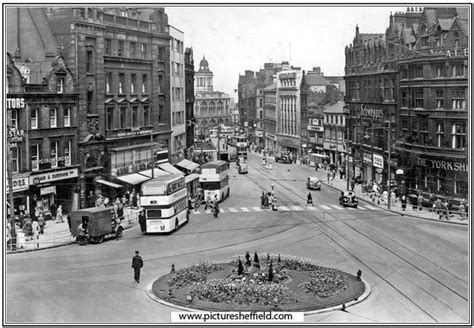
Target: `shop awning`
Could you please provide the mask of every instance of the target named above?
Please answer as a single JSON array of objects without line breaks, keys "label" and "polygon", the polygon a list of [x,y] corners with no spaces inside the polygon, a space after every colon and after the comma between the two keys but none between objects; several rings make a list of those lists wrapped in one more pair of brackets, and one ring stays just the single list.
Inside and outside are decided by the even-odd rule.
[{"label": "shop awning", "polygon": [[191,181],[195,180],[199,178],[199,174],[194,173],[192,174],[191,174],[187,176],[185,176],[185,182],[186,184],[190,182]]},{"label": "shop awning", "polygon": [[[154,168],[153,171],[155,177],[160,176],[166,175],[170,175],[170,173],[162,170],[158,168]],[[153,178],[152,177],[152,170],[150,169],[142,171],[139,172],[139,174],[143,176],[145,176],[149,179]]]},{"label": "shop awning", "polygon": [[96,180],[96,182],[115,188],[121,188],[122,186],[123,185],[118,184],[108,181],[100,179]]},{"label": "shop awning", "polygon": [[132,173],[134,174],[122,175],[124,176],[119,176],[116,178],[128,184],[135,185],[151,179],[151,175],[150,177],[137,173]]},{"label": "shop awning", "polygon": [[179,170],[169,163],[167,161],[166,163],[162,163],[158,165],[159,168],[165,171],[169,172],[173,174],[182,175],[184,175],[184,173]]},{"label": "shop awning", "polygon": [[183,159],[183,160],[177,163],[176,166],[178,166],[182,168],[186,169],[190,171],[194,171],[196,169],[201,165],[198,164],[193,162],[186,159]]}]

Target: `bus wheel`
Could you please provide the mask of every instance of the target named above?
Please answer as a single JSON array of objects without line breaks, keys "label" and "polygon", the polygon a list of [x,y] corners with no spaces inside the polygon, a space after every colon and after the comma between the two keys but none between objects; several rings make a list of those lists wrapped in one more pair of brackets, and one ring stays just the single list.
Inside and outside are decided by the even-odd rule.
[{"label": "bus wheel", "polygon": [[116,238],[119,239],[123,236],[123,229],[122,227],[118,227],[116,233]]},{"label": "bus wheel", "polygon": [[98,236],[93,238],[93,242],[99,244],[103,242],[104,240],[104,236],[102,235],[103,236]]}]

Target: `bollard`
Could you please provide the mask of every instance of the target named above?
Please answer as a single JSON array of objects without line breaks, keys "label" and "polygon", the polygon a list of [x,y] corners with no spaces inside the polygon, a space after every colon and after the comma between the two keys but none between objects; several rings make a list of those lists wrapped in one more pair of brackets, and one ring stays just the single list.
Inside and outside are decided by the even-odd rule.
[{"label": "bollard", "polygon": [[37,225],[37,248],[39,248],[39,228]]}]

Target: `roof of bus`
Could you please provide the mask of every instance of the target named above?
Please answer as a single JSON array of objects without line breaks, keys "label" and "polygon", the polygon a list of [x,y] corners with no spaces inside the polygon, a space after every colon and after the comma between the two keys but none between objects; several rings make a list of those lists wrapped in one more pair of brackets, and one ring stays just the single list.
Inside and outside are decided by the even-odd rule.
[{"label": "roof of bus", "polygon": [[148,184],[152,184],[158,182],[171,182],[176,181],[180,179],[184,179],[184,177],[183,175],[171,174],[172,173],[165,175],[157,176],[153,179],[147,181],[143,183],[143,185]]},{"label": "roof of bus", "polygon": [[214,161],[206,163],[201,166],[201,168],[211,168],[223,165],[224,164],[228,164],[227,162],[222,160],[217,160],[219,161]]}]

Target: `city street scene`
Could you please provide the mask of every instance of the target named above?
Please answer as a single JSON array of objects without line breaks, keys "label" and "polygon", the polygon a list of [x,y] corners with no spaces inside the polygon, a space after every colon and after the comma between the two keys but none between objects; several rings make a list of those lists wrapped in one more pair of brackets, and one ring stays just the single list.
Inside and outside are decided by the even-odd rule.
[{"label": "city street scene", "polygon": [[4,82],[5,130],[3,256],[3,325],[128,325],[297,324],[384,325],[394,324],[471,325],[471,217],[469,120],[471,4],[338,6],[320,5],[170,5],[117,3],[104,6],[41,4],[29,6],[4,3]]}]

